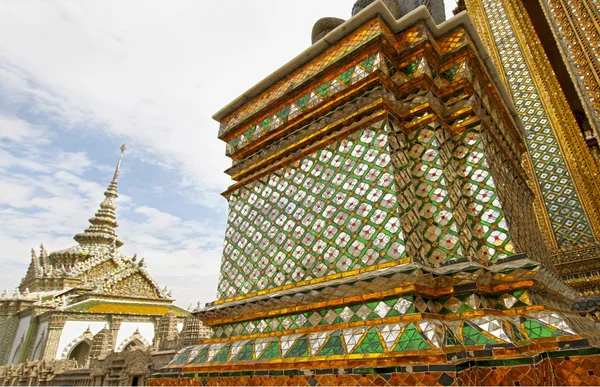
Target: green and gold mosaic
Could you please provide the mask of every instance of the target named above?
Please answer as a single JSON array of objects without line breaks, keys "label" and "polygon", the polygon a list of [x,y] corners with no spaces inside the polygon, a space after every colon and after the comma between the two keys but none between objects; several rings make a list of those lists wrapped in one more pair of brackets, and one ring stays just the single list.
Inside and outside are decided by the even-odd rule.
[{"label": "green and gold mosaic", "polygon": [[230,297],[372,265],[399,259],[406,255],[398,215],[397,195],[388,144],[388,135],[380,123],[358,132],[235,192],[229,199],[230,207],[219,290],[220,297]]},{"label": "green and gold mosaic", "polygon": [[366,128],[233,193],[230,197],[230,209],[219,290],[220,298],[227,298],[400,259],[408,254],[413,260],[433,266],[468,255],[490,262],[512,254],[514,249],[485,155],[481,126],[475,126],[453,138],[443,126],[434,121],[406,135],[391,120],[384,120]]},{"label": "green and gold mosaic", "polygon": [[273,115],[252,126],[248,129],[228,142],[226,146],[226,155],[230,156],[237,151],[242,149],[251,142],[260,138],[268,132],[273,131],[306,111],[320,104],[340,91],[345,89],[366,77],[369,74],[379,69],[382,57],[380,53],[368,57],[356,65],[349,68],[343,71],[338,75],[305,94],[291,104],[286,106]]},{"label": "green and gold mosaic", "polygon": [[526,290],[518,290],[513,292],[496,295],[484,296],[471,293],[467,294],[442,297],[437,299],[410,296],[394,297],[386,300],[361,303],[333,308],[325,308],[313,311],[283,315],[228,324],[222,324],[214,329],[213,338],[224,338],[229,337],[261,334],[298,329],[374,320],[399,316],[415,313],[436,313],[444,315],[459,313],[487,308],[503,310],[531,305],[529,294]]},{"label": "green and gold mosaic", "polygon": [[559,245],[565,248],[594,241],[591,227],[584,211],[555,132],[558,128],[553,128],[527,64],[523,53],[506,12],[499,0],[483,0],[483,4],[502,63],[503,68],[518,112],[527,132],[527,143],[532,160],[535,173]]},{"label": "green and gold mosaic", "polygon": [[424,319],[419,321],[356,327],[344,329],[265,337],[199,345],[183,348],[170,364],[171,368],[188,364],[206,364],[224,362],[263,361],[280,358],[318,357],[336,355],[357,355],[393,352],[427,351],[454,346],[495,345],[515,344],[524,340],[559,336],[573,334],[573,331],[560,314],[551,312],[534,312],[526,316],[506,317],[493,315],[463,320],[451,320],[445,321]]}]

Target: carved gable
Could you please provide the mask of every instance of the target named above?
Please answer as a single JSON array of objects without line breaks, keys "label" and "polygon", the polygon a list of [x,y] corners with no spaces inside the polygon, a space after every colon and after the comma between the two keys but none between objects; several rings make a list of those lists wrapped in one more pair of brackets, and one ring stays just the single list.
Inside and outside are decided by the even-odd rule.
[{"label": "carved gable", "polygon": [[106,276],[107,273],[115,271],[118,269],[118,265],[111,259],[91,268],[86,272],[85,272],[80,276],[81,278],[85,277],[88,281],[92,282]]},{"label": "carved gable", "polygon": [[141,297],[157,299],[160,298],[158,290],[145,276],[138,272],[131,275],[112,285],[107,293],[120,296]]}]

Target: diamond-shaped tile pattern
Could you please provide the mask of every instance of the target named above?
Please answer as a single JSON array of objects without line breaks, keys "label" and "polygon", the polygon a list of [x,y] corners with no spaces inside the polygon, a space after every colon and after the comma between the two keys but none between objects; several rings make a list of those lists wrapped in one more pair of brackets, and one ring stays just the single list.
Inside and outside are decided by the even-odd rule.
[{"label": "diamond-shaped tile pattern", "polygon": [[[360,321],[365,321],[399,316],[416,312],[411,296],[390,298],[386,300],[333,308],[310,312],[298,313],[275,317],[221,325],[214,329],[214,338],[220,338],[231,337],[298,329],[328,325],[350,323]],[[418,299],[423,303],[425,312],[433,312],[421,298]],[[464,310],[473,310],[478,308],[464,308]],[[430,300],[429,305],[435,305]]]},{"label": "diamond-shaped tile pattern", "polygon": [[484,148],[481,126],[477,126],[454,137],[455,146],[453,154],[458,179],[461,183],[461,195],[467,199],[460,202],[466,206],[459,206],[455,212],[458,219],[464,220],[464,224],[462,237],[470,255],[486,261],[493,261],[513,254],[514,250],[507,223],[498,194],[495,181],[490,170]]},{"label": "diamond-shaped tile pattern", "polygon": [[403,235],[400,229],[394,173],[390,158],[387,133],[383,122],[368,127],[252,184],[237,191],[229,198],[230,208],[219,290],[221,297],[232,297],[301,281],[399,259],[405,256]]},{"label": "diamond-shaped tile pattern", "polygon": [[440,263],[464,255],[464,249],[458,235],[457,219],[454,214],[454,208],[455,204],[450,197],[457,198],[456,193],[451,194],[450,180],[455,179],[455,171],[450,162],[450,154],[451,138],[439,124],[433,123],[410,133],[407,139],[408,153],[411,163],[415,193],[415,206],[418,216],[418,228],[421,235],[421,254],[426,257],[433,266],[439,266]]},{"label": "diamond-shaped tile pattern", "polygon": [[424,257],[428,265],[435,267],[445,262],[468,255],[487,261],[493,261],[513,254],[514,249],[500,199],[487,161],[480,125],[453,137],[436,121],[406,135],[399,133],[389,139],[393,150],[392,158],[396,171],[397,184],[402,195],[398,198],[407,251],[411,257]]},{"label": "diamond-shaped tile pattern", "polygon": [[483,0],[482,2],[497,49],[501,57],[503,70],[505,74],[519,114],[527,132],[527,144],[533,163],[534,170],[550,218],[551,224],[560,246],[565,247],[592,242],[594,239],[591,228],[582,206],[555,132],[558,128],[553,128],[529,69],[522,50],[501,1],[497,0]]}]

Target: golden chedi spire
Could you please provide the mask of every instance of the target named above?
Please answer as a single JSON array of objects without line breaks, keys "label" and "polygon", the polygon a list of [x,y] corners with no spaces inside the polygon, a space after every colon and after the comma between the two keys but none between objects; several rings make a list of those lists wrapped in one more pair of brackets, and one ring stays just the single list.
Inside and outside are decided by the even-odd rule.
[{"label": "golden chedi spire", "polygon": [[79,244],[102,244],[113,245],[118,248],[124,244],[117,236],[115,230],[118,225],[116,218],[116,200],[118,196],[117,189],[118,180],[123,154],[126,149],[125,143],[121,147],[121,152],[113,178],[110,184],[104,193],[105,198],[100,205],[99,209],[89,221],[92,225],[82,233],[75,235],[74,238]]}]

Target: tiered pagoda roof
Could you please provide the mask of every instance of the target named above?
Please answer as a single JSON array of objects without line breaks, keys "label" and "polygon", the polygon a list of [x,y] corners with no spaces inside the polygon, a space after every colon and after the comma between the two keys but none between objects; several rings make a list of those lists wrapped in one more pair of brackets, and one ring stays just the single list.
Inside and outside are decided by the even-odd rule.
[{"label": "tiered pagoda roof", "polygon": [[[91,225],[84,231],[75,235],[74,238],[78,245],[49,253],[42,244],[39,255],[32,249],[30,266],[16,293],[18,297],[32,299],[41,304],[47,304],[76,311],[111,311],[120,310],[118,306],[106,306],[113,301],[142,302],[141,313],[160,314],[166,313],[172,303],[169,293],[155,282],[146,269],[143,259],[138,260],[136,256],[129,257],[118,249],[124,244],[118,237],[116,231],[118,224],[116,217],[118,190],[118,180],[123,154],[126,148],[124,144],[121,148],[121,154],[112,180],[104,194],[105,198],[93,217],[89,221]],[[156,312],[156,304],[152,307],[142,303],[150,301],[157,302],[167,308]],[[177,314],[181,314],[182,310],[176,309]]]}]

